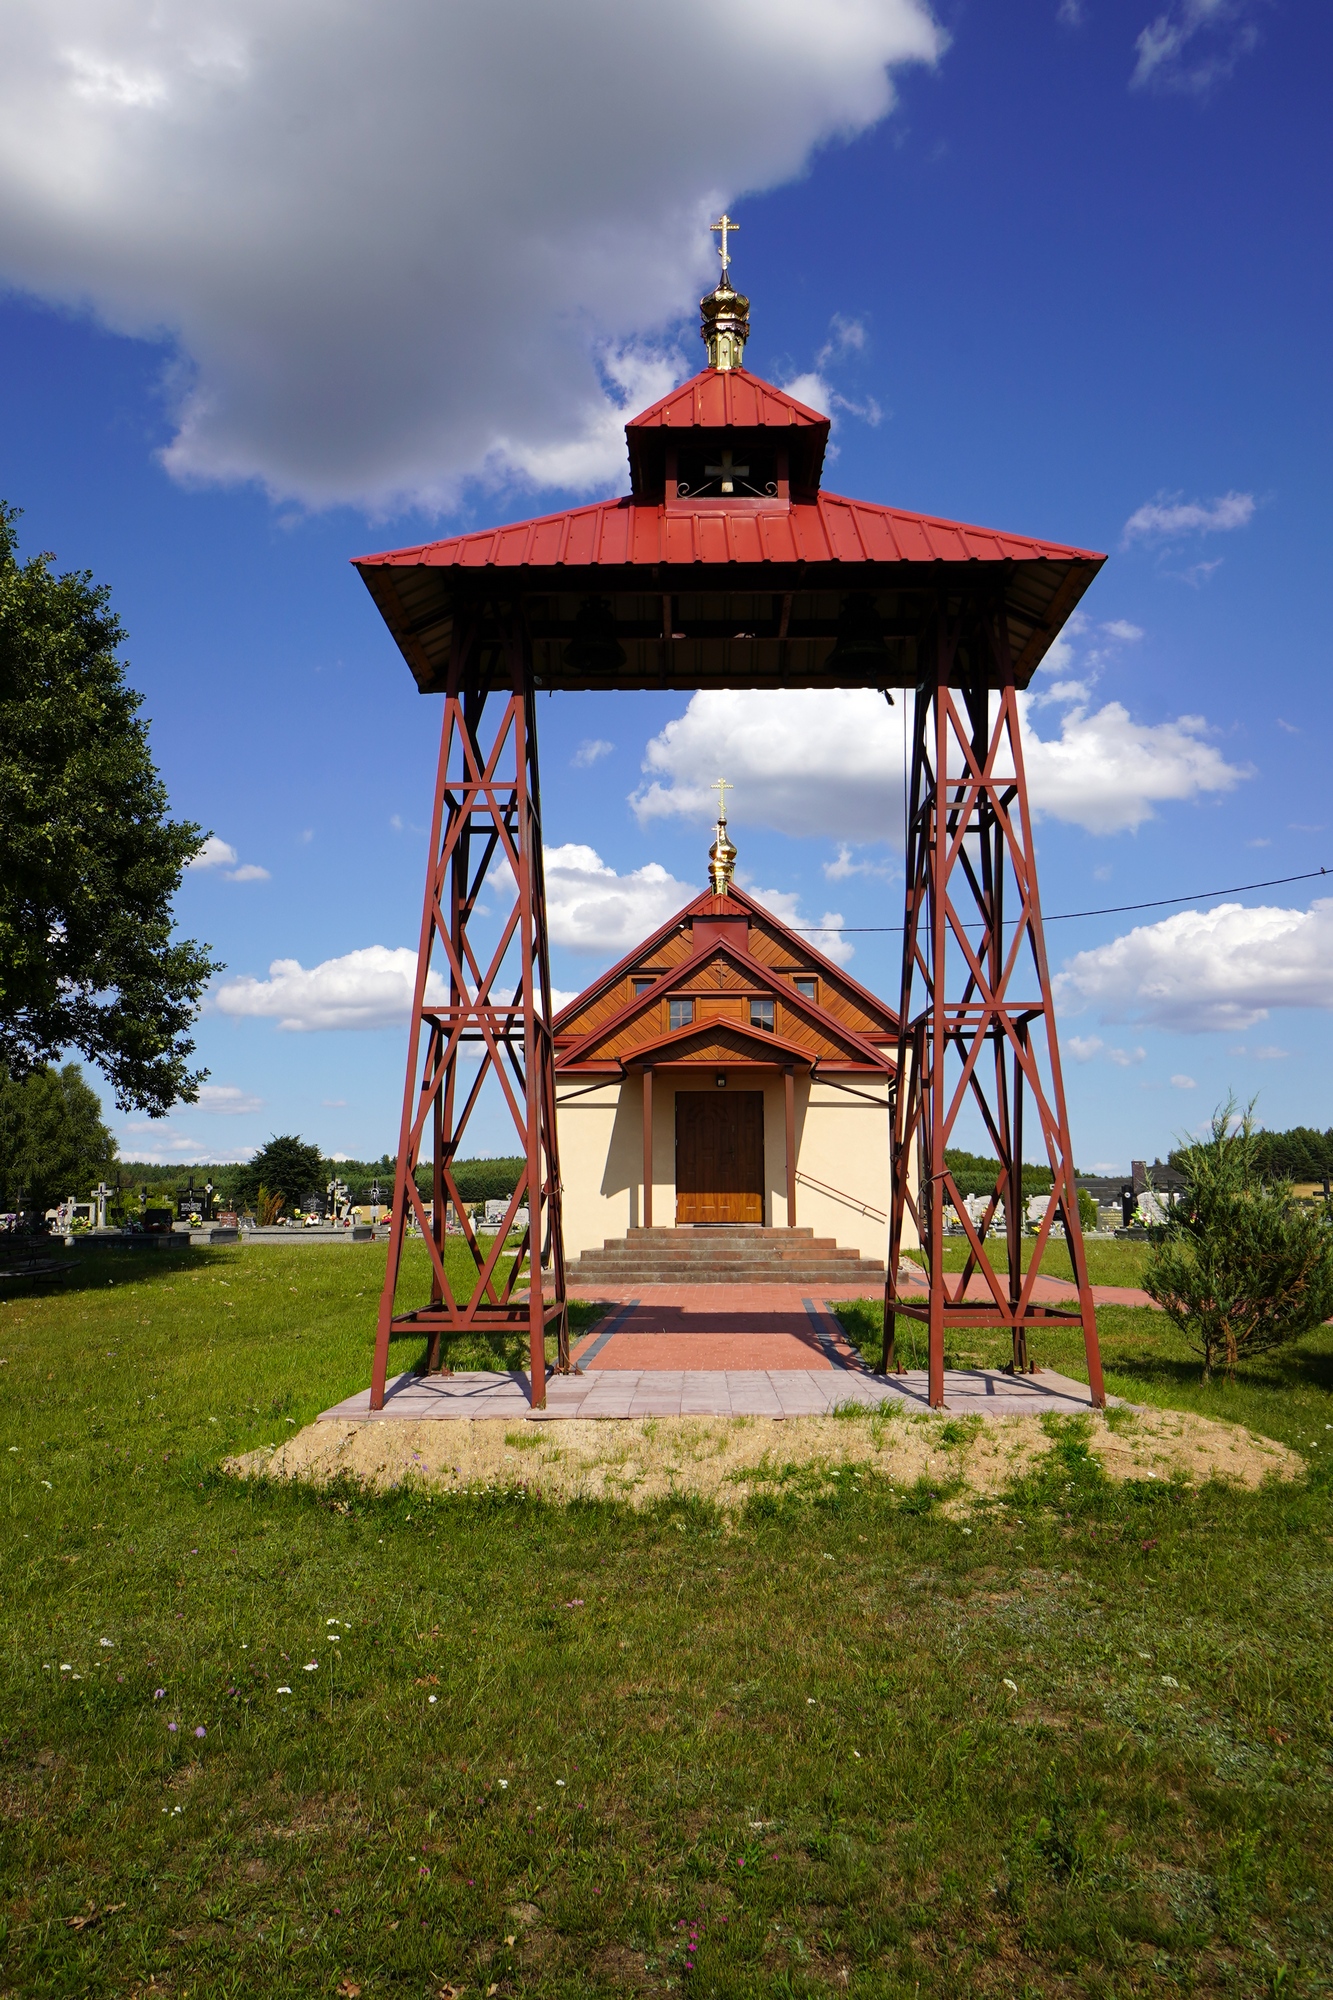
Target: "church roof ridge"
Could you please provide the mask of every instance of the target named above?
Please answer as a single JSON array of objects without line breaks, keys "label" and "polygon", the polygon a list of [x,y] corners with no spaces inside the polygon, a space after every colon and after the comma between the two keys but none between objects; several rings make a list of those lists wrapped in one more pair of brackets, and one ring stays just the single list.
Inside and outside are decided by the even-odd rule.
[{"label": "church roof ridge", "polygon": [[626,433],[659,427],[677,430],[688,428],[813,428],[828,433],[832,420],[778,386],[742,367],[723,371],[708,366],[626,422]]}]

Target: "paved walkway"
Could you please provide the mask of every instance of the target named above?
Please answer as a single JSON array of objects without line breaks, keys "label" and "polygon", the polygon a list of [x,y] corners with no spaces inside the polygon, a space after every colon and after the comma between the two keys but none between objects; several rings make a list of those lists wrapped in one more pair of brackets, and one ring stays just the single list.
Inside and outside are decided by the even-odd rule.
[{"label": "paved walkway", "polygon": [[[595,1368],[587,1374],[549,1377],[546,1410],[530,1410],[523,1375],[479,1372],[426,1378],[403,1374],[389,1384],[384,1411],[372,1417],[367,1390],[323,1413],[319,1421],[359,1422],[500,1419],[514,1422],[636,1418],[673,1415],[797,1417],[826,1415],[841,1406],[897,1403],[923,1413],[929,1409],[925,1371],[881,1378],[864,1369],[684,1370],[622,1368],[603,1371]],[[995,1418],[1049,1411],[1072,1413],[1091,1407],[1087,1386],[1046,1369],[1035,1376],[1013,1378],[994,1371],[945,1371],[945,1402],[948,1412]]]}]

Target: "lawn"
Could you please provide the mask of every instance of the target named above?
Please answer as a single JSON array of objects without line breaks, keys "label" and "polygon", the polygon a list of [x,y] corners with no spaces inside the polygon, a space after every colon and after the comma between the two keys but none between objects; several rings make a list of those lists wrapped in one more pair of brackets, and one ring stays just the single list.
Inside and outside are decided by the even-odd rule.
[{"label": "lawn", "polygon": [[[516,1493],[329,1495],[235,1483],[218,1470],[226,1454],[277,1440],[365,1382],[383,1245],[191,1252],[182,1260],[86,1251],[69,1287],[0,1304],[5,1584],[0,1614],[0,1994],[29,1995],[718,1995],[1312,1995],[1333,1992],[1329,1848],[1333,1507],[1323,1459],[1333,1445],[1333,1349],[1326,1335],[1207,1397],[1157,1314],[1105,1314],[1108,1375],[1126,1393],[1236,1415],[1306,1454],[1307,1478],[1255,1494],[1104,1483],[1073,1429],[1054,1433],[1047,1465],[1003,1506],[961,1510],[943,1489],[896,1492],[867,1473],[786,1489],[726,1522],[695,1505],[555,1510]],[[874,1307],[846,1309],[868,1338]]]},{"label": "lawn", "polygon": [[[1091,1283],[1097,1284],[1135,1286],[1141,1283],[1142,1273],[1153,1246],[1148,1240],[1084,1241]],[[1042,1274],[1073,1281],[1072,1263],[1062,1235],[1048,1240],[1041,1264]],[[961,1273],[968,1256],[968,1244],[963,1236],[949,1236],[945,1242],[945,1270]],[[985,1244],[994,1270],[1008,1271],[1007,1247],[1002,1235],[988,1234]],[[1021,1247],[1021,1267],[1025,1272],[1030,1268],[1037,1238],[1025,1235]],[[924,1255],[919,1249],[903,1252],[904,1259],[924,1265]]]}]

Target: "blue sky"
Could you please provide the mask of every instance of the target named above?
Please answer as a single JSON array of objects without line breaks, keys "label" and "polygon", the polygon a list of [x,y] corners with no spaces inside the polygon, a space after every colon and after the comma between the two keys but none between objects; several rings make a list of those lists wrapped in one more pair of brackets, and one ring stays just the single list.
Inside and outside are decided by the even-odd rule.
[{"label": "blue sky", "polygon": [[[318,44],[295,6],[217,0],[210,10],[22,0],[0,31],[0,494],[23,509],[22,542],[111,583],[173,809],[210,827],[231,855],[186,877],[178,919],[227,962],[197,1034],[210,1092],[160,1125],[114,1116],[127,1157],[227,1158],[293,1129],[330,1151],[373,1156],[395,1144],[404,1044],[392,955],[415,941],[439,702],[419,697],[348,560],[354,554],[623,490],[623,418],[702,363],[694,305],[717,263],[704,223],[723,201],[740,220],[733,275],[753,301],[748,365],[833,410],[832,489],[1109,551],[1110,559],[1027,712],[1045,910],[1134,902],[1331,866],[1329,646],[1320,612],[1330,523],[1327,13],[1251,0],[1014,0],[1000,9],[857,0],[799,10],[617,9],[575,0],[555,17],[514,0],[480,15],[350,0],[339,48]],[[726,767],[743,878],[808,923],[893,924],[900,916],[897,717],[870,725],[858,709],[622,695],[545,701],[540,722],[558,987],[570,993],[705,880],[704,786]],[[1169,912],[1052,925],[1075,1150],[1081,1167],[1154,1156],[1233,1088],[1272,1125],[1333,1123],[1327,1011],[1333,991],[1333,912],[1305,882]],[[894,938],[847,931],[853,973],[896,993]],[[412,116],[413,90],[455,103],[454,122]]]}]

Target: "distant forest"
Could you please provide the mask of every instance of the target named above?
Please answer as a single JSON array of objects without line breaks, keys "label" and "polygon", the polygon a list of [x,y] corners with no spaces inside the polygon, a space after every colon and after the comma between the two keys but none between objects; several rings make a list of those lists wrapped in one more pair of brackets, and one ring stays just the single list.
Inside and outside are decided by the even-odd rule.
[{"label": "distant forest", "polygon": [[[215,1188],[215,1207],[230,1207],[251,1178],[251,1170],[243,1163],[202,1164],[189,1167],[117,1161],[108,1172],[108,1183],[131,1192],[147,1186],[150,1202],[163,1202],[186,1192],[191,1185],[199,1192],[209,1180]],[[396,1160],[387,1154],[376,1161],[322,1161],[317,1185],[287,1191],[289,1203],[313,1193],[323,1197],[328,1181],[336,1175],[347,1185],[352,1203],[365,1204],[376,1181],[386,1204],[392,1194]],[[461,1197],[468,1202],[507,1198],[513,1191],[523,1164],[521,1158],[481,1158],[456,1161],[454,1172]],[[418,1167],[416,1181],[428,1199],[432,1180],[429,1163]]]},{"label": "distant forest", "polygon": [[[1323,1132],[1310,1127],[1297,1127],[1283,1132],[1261,1131],[1258,1135],[1262,1171],[1274,1180],[1286,1180],[1298,1183],[1319,1183],[1326,1175],[1333,1179],[1333,1128]],[[1171,1153],[1171,1165],[1180,1165],[1179,1154]]]}]

